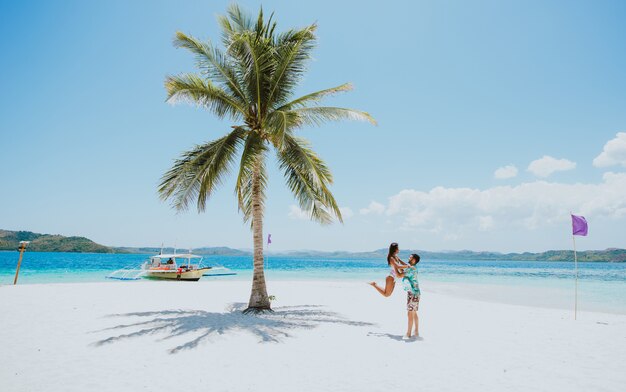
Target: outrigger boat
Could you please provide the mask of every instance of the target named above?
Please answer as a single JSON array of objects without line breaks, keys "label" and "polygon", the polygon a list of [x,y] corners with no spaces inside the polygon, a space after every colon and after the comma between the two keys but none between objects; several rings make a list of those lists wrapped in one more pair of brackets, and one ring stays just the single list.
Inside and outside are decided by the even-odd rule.
[{"label": "outrigger boat", "polygon": [[[113,272],[106,278],[120,280],[137,280],[142,278],[160,280],[169,280],[198,281],[203,276],[213,276],[236,275],[226,268],[219,266],[212,267],[202,265],[203,257],[189,253],[181,254],[159,254],[151,257],[141,265],[139,269],[130,267],[121,269]],[[212,273],[218,270],[225,270],[225,272]]]},{"label": "outrigger boat", "polygon": [[[160,254],[152,257],[141,266],[144,271],[143,277],[149,279],[179,280],[190,281],[197,281],[207,272],[213,268],[201,266],[202,256],[195,255],[188,253],[186,254]],[[198,263],[191,264],[192,259]]]}]

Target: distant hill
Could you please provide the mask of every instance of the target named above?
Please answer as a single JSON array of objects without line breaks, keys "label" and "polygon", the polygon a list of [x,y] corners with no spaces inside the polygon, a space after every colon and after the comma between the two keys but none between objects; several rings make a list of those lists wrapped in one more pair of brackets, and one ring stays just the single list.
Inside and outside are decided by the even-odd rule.
[{"label": "distant hill", "polygon": [[[406,259],[410,253],[418,253],[423,259],[440,260],[483,260],[487,261],[491,260],[498,261],[574,261],[574,255],[572,250],[554,250],[538,253],[532,253],[528,252],[522,253],[477,252],[468,250],[443,252],[435,252],[419,250],[405,250],[400,252],[400,257]],[[309,251],[295,251],[273,254],[277,256],[331,258],[367,258],[365,259],[378,258],[385,259],[387,255],[387,249],[379,249],[371,252],[349,252],[341,251],[331,252]],[[603,250],[581,251],[577,252],[578,261],[585,262],[626,262],[626,249],[607,249]]]},{"label": "distant hill", "polygon": [[[464,260],[462,259],[473,260],[500,260],[523,261],[574,261],[574,252],[571,250],[553,250],[537,253],[532,253],[528,252],[522,253],[475,252],[467,251],[443,252],[423,252],[425,257],[429,257],[433,259]],[[626,262],[626,249],[607,249],[605,250],[599,250],[581,251],[577,252],[578,261],[585,262]]]},{"label": "distant hill", "polygon": [[[227,247],[204,247],[200,248],[196,248],[192,249],[192,253],[200,255],[243,256],[251,256],[250,252],[235,249]],[[165,253],[174,253],[175,249],[170,247],[164,248],[163,249],[155,247],[117,247],[113,249],[118,253],[154,254],[158,254],[161,250]],[[188,251],[188,249],[183,249],[177,248],[176,253],[184,253]]]},{"label": "distant hill", "polygon": [[[508,253],[463,251],[436,253],[424,252],[424,255],[436,259],[463,260],[461,259],[482,260],[501,260],[524,261],[574,261],[574,252],[571,250],[550,250],[545,252],[535,253],[526,252],[524,253]],[[626,249],[608,249],[604,250],[577,251],[578,261],[585,262],[626,262]]]},{"label": "distant hill", "polygon": [[28,251],[52,252],[72,252],[95,253],[116,253],[114,249],[109,247],[98,244],[84,237],[67,237],[59,235],[42,234],[25,231],[16,231],[0,230],[0,250],[17,250],[20,241],[31,241],[27,248]]},{"label": "distant hill", "polygon": [[[9,231],[0,229],[0,250],[17,250],[20,241],[31,241],[27,251],[54,252],[112,253],[158,254],[162,249],[157,247],[110,247],[98,244],[84,237],[67,237],[59,235],[42,234],[25,231]],[[438,260],[533,261],[573,261],[574,257],[572,250],[553,250],[537,253],[514,253],[480,252],[467,250],[459,251],[435,252],[420,250],[403,250],[400,255],[405,260],[410,253],[417,253],[424,259]],[[387,254],[387,249],[378,249],[373,251],[363,252],[355,252],[339,251],[329,252],[308,250],[302,251],[276,252],[267,252],[271,256],[280,256],[310,258],[323,258],[332,259],[345,258],[368,259],[379,258],[384,260]],[[578,251],[578,260],[582,262],[626,262],[626,249],[613,248],[604,250]],[[225,247],[203,247],[192,249],[193,253],[201,255],[238,256],[252,256],[252,252]],[[174,248],[163,248],[163,252],[174,253]],[[185,253],[187,249],[177,249],[177,253]]]}]

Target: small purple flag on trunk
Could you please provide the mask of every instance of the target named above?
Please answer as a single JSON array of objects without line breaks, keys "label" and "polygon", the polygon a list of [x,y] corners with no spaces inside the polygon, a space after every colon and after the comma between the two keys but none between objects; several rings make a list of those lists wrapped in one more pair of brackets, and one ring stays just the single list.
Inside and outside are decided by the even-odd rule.
[{"label": "small purple flag on trunk", "polygon": [[586,219],[582,216],[571,215],[572,221],[573,235],[586,236],[587,236],[588,232],[588,225]]},{"label": "small purple flag on trunk", "polygon": [[271,234],[268,234],[267,243],[268,245],[272,243],[271,238]]}]

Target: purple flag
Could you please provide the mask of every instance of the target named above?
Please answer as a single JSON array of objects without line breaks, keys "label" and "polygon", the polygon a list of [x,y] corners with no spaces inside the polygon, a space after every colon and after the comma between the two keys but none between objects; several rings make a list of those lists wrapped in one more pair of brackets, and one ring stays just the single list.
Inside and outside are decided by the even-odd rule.
[{"label": "purple flag", "polygon": [[571,215],[572,221],[573,235],[586,236],[587,236],[588,232],[588,225],[586,219],[582,216]]},{"label": "purple flag", "polygon": [[267,243],[268,245],[272,243],[271,238],[271,234],[268,234]]}]

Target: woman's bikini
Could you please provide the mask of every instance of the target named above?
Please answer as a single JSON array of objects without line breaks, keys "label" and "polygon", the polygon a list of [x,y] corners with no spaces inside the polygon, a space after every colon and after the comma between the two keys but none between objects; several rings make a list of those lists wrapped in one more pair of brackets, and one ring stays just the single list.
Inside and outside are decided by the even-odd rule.
[{"label": "woman's bikini", "polygon": [[[390,271],[389,276],[390,276],[394,279],[394,283],[398,277],[396,269],[393,265],[390,264]],[[398,257],[394,256],[393,255],[394,261],[396,264],[400,264],[397,262],[399,261]]]}]

